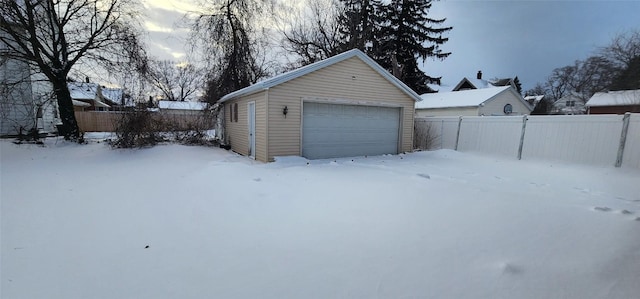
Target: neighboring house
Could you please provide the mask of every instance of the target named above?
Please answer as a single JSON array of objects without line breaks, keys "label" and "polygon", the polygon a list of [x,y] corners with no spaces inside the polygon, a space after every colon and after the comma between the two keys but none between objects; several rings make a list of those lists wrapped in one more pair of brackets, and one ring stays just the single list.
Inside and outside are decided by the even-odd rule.
[{"label": "neighboring house", "polygon": [[623,114],[627,112],[636,113],[640,113],[640,90],[623,90],[621,91],[617,91],[599,92],[593,95],[586,104],[589,114]]},{"label": "neighboring house", "polygon": [[412,151],[414,118],[414,104],[421,99],[416,93],[359,50],[355,49],[280,75],[226,95],[218,102],[223,104],[225,141],[235,151],[262,161],[273,161],[276,156],[301,156],[311,159],[389,154]]},{"label": "neighboring house", "polygon": [[83,105],[74,105],[74,109],[77,111],[106,111],[110,109],[110,105],[106,104],[102,92],[101,86],[95,83],[83,82],[70,82],[67,84],[72,98],[75,102],[74,103],[82,102],[90,105],[89,106]]},{"label": "neighboring house", "polygon": [[498,79],[486,80],[482,78],[483,73],[479,70],[475,79],[463,78],[451,91],[458,91],[474,89],[481,89],[495,87],[510,86],[517,90],[517,87],[513,78]]},{"label": "neighboring house", "polygon": [[8,57],[9,49],[8,45],[0,42],[0,136],[8,135],[27,134],[31,129],[36,129],[41,133],[55,132],[55,124],[59,122],[56,103],[51,96],[51,87],[41,75],[35,73],[28,63]]},{"label": "neighboring house", "polygon": [[165,112],[176,114],[195,114],[199,113],[203,111],[207,108],[207,103],[203,102],[183,101],[172,101],[160,100],[158,103],[158,107],[160,111]]},{"label": "neighboring house", "polygon": [[106,104],[112,107],[110,108],[134,107],[135,105],[132,100],[130,96],[127,94],[123,88],[110,88],[103,86],[101,88],[102,95],[104,99]]},{"label": "neighboring house", "polygon": [[535,107],[541,102],[544,97],[544,95],[527,95],[529,96],[525,96],[524,99],[531,107]]},{"label": "neighboring house", "polygon": [[422,101],[415,103],[416,117],[451,116],[489,116],[520,115],[529,114],[532,110],[530,106],[515,89],[510,86],[505,86],[501,87],[496,87],[458,91],[433,93],[421,95]]},{"label": "neighboring house", "polygon": [[576,93],[571,93],[566,95],[554,102],[551,110],[549,114],[560,115],[576,115],[585,114],[586,110],[585,101]]}]

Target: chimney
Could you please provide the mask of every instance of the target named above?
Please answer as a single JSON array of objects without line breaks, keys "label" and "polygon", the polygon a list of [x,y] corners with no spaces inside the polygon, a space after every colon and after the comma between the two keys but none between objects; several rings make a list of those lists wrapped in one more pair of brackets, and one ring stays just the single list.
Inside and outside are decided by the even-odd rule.
[{"label": "chimney", "polygon": [[90,83],[90,80],[88,76],[87,76],[85,80],[86,80],[86,83]]},{"label": "chimney", "polygon": [[477,75],[477,79],[480,80],[482,79],[482,72],[480,71],[478,71]]}]

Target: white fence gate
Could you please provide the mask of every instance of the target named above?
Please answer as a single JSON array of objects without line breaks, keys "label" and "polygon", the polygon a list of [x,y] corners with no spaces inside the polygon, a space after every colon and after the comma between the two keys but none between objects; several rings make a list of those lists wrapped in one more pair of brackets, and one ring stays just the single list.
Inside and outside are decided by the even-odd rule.
[{"label": "white fence gate", "polygon": [[[416,132],[424,132],[420,135],[416,134],[416,144],[428,144],[428,149],[452,149],[460,151],[475,152],[515,157],[519,159],[534,159],[557,160],[579,163],[602,165],[610,165],[640,168],[640,114],[628,114],[622,115],[578,115],[556,116],[518,116],[508,117],[498,116],[440,117],[416,118],[415,124]],[[429,142],[422,141],[425,135],[429,135]]]}]

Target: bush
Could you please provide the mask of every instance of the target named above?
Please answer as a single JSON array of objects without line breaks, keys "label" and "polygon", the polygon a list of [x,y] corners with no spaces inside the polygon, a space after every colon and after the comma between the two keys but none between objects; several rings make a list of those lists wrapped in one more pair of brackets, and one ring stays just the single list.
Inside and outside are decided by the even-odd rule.
[{"label": "bush", "polygon": [[118,148],[140,148],[153,146],[161,142],[171,141],[183,144],[194,145],[214,145],[218,143],[207,134],[215,122],[215,117],[211,111],[203,111],[199,116],[153,112],[143,109],[137,109],[135,111],[124,113],[116,127],[116,139],[111,141],[112,146]]},{"label": "bush", "polygon": [[116,139],[111,141],[111,146],[118,148],[140,148],[153,146],[164,140],[158,130],[160,123],[155,120],[151,112],[145,109],[136,109],[127,113],[123,113],[116,127]]},{"label": "bush", "polygon": [[439,140],[440,136],[436,133],[433,127],[431,122],[416,119],[414,125],[414,149],[421,150],[429,150],[435,148],[436,144]]}]

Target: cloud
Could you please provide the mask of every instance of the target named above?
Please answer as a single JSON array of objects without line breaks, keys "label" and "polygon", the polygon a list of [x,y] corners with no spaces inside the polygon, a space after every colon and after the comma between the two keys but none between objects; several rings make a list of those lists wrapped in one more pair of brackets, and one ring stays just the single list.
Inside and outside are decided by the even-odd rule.
[{"label": "cloud", "polygon": [[151,21],[147,20],[148,21],[145,21],[144,25],[147,30],[151,32],[160,32],[169,33],[174,32],[174,29],[172,28],[162,26],[155,23]]}]

